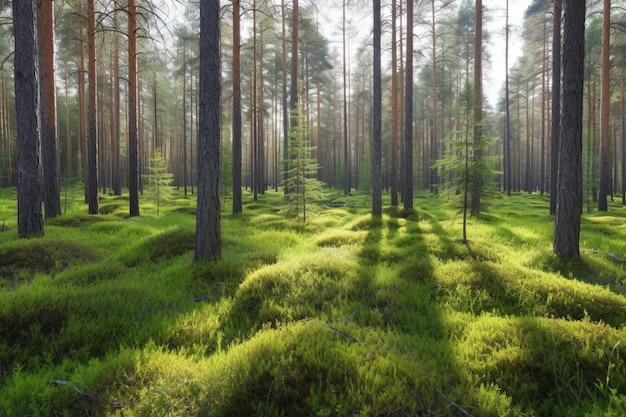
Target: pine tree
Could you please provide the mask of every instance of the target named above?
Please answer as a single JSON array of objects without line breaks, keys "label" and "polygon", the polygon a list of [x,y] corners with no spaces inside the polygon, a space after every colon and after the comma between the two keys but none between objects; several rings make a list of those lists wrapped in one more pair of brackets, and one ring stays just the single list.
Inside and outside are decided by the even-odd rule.
[{"label": "pine tree", "polygon": [[286,173],[285,187],[288,191],[287,196],[288,205],[286,211],[298,219],[302,219],[302,222],[306,222],[307,218],[308,203],[316,202],[323,199],[323,183],[317,179],[317,174],[319,167],[316,162],[311,156],[315,148],[308,143],[304,120],[303,110],[299,106],[299,110],[296,116],[292,116],[292,120],[297,119],[298,123],[291,127],[289,149],[290,154],[289,169]]},{"label": "pine tree", "polygon": [[153,199],[157,209],[157,216],[160,216],[160,208],[162,204],[168,201],[171,197],[171,188],[174,178],[173,174],[168,171],[168,166],[167,162],[163,157],[159,149],[155,150],[153,158],[150,159],[150,164],[148,168],[148,174],[144,175],[144,179],[147,184],[147,191],[149,196]]},{"label": "pine tree", "polygon": [[[468,81],[460,92],[457,101],[457,116],[460,122],[458,131],[451,132],[448,137],[450,151],[446,157],[438,161],[435,165],[444,181],[442,195],[448,195],[454,198],[461,197],[460,205],[463,216],[463,233],[462,242],[467,244],[467,213],[470,208],[470,197],[473,190],[479,185],[483,194],[488,190],[483,185],[483,179],[497,174],[491,169],[494,159],[483,156],[477,159],[474,153],[485,148],[490,138],[483,135],[476,136],[475,124],[473,120],[475,90],[472,83]],[[480,180],[480,184],[475,183]]]}]

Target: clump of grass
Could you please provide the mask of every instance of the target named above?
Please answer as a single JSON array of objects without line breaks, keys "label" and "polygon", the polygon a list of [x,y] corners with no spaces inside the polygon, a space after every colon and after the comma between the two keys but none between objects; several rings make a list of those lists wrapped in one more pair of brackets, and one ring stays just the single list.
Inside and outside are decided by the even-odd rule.
[{"label": "clump of grass", "polygon": [[48,274],[59,272],[75,264],[80,264],[88,262],[95,262],[100,259],[99,255],[90,248],[72,242],[37,240],[24,240],[13,242],[0,250],[0,277],[5,283],[14,284],[16,280],[28,280],[38,273]]},{"label": "clump of grass", "polygon": [[179,228],[172,228],[174,229],[164,231],[144,240],[131,250],[127,250],[120,256],[120,260],[129,266],[136,266],[147,263],[165,261],[186,254],[194,249],[194,243],[195,235],[193,231]]}]

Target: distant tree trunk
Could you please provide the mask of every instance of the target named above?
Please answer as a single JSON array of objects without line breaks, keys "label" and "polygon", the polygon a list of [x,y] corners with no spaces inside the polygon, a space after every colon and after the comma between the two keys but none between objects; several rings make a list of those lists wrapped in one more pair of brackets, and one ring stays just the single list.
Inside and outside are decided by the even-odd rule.
[{"label": "distant tree trunk", "polygon": [[550,214],[556,214],[557,188],[558,162],[561,108],[561,30],[562,0],[554,0],[553,15],[553,32],[552,55],[552,106],[551,110],[552,116],[551,143],[550,192]]},{"label": "distant tree trunk", "polygon": [[622,148],[621,152],[622,158],[621,164],[622,196],[622,205],[626,205],[626,78],[622,78],[621,95],[621,115],[622,137]]},{"label": "distant tree trunk", "polygon": [[43,216],[41,205],[42,193],[41,143],[40,139],[38,113],[38,98],[36,55],[35,20],[33,0],[13,0],[14,32],[15,45],[14,64],[14,76],[17,124],[18,195],[18,233],[20,237],[42,236],[44,233]]},{"label": "distant tree trunk", "polygon": [[404,142],[405,146],[404,151],[404,186],[403,201],[404,209],[413,209],[413,0],[408,0],[406,9],[407,15],[406,42],[406,59],[405,100],[405,129]]},{"label": "distant tree trunk", "polygon": [[374,217],[382,217],[382,124],[382,87],[381,64],[381,0],[373,0],[373,31],[374,35],[373,44],[373,92],[372,115],[372,135],[373,139],[372,156],[372,213]]},{"label": "distant tree trunk", "polygon": [[398,72],[397,67],[398,63],[397,54],[397,29],[396,25],[397,13],[397,9],[396,0],[392,0],[391,35],[391,67],[392,65],[391,92],[391,154],[389,172],[389,178],[391,197],[391,206],[398,206],[398,127],[399,123],[398,110]]},{"label": "distant tree trunk", "polygon": [[504,188],[507,196],[511,197],[512,185],[511,149],[511,128],[510,105],[509,72],[509,0],[506,0],[505,46],[505,121],[504,144]]},{"label": "distant tree trunk", "polygon": [[348,87],[347,76],[348,71],[347,66],[347,58],[346,23],[346,0],[342,0],[342,8],[343,12],[342,14],[343,58],[343,125],[344,159],[344,193],[345,195],[349,194],[351,189],[350,168],[350,151],[348,141],[349,136],[348,127],[348,106],[347,91]]},{"label": "distant tree trunk", "polygon": [[44,184],[43,191],[43,196],[46,218],[53,218],[62,214],[60,193],[59,157],[57,141],[57,123],[56,100],[55,71],[54,32],[54,17],[52,0],[37,0],[37,29],[38,37],[40,96],[41,126],[41,140]]},{"label": "distant tree trunk", "polygon": [[233,135],[232,150],[233,202],[232,211],[234,215],[243,211],[242,192],[242,130],[241,107],[241,41],[240,18],[240,0],[232,0],[233,4],[233,108],[232,121]]},{"label": "distant tree trunk", "polygon": [[603,0],[602,44],[601,61],[601,89],[600,134],[601,138],[600,153],[600,174],[598,196],[598,211],[608,211],[608,206],[607,197],[610,192],[611,184],[611,169],[610,110],[610,16],[611,0]]},{"label": "distant tree trunk", "polygon": [[138,96],[137,63],[137,13],[135,0],[128,0],[128,75],[129,81],[128,104],[129,108],[128,113],[128,123],[129,127],[128,140],[128,180],[130,217],[140,216],[138,199],[139,193],[139,169],[138,146]]},{"label": "distant tree trunk", "polygon": [[78,82],[78,98],[79,128],[78,137],[82,168],[84,188],[84,199],[85,203],[89,203],[89,182],[87,165],[87,116],[85,98],[85,92],[86,88],[85,83],[85,59],[84,48],[84,24],[85,16],[83,16],[83,7],[82,9],[83,0],[78,0],[78,27],[79,47],[78,45],[80,59],[79,59]]},{"label": "distant tree trunk", "polygon": [[89,214],[99,214],[98,188],[97,137],[97,85],[96,62],[95,37],[95,9],[94,0],[87,0],[87,18],[88,26],[87,30],[88,44],[88,91],[89,95],[87,109],[87,161],[88,189],[88,210]]},{"label": "distant tree trunk", "polygon": [[553,250],[555,254],[564,260],[579,260],[579,254],[580,218],[582,209],[582,122],[583,100],[585,27],[585,3],[578,0],[565,0],[564,29],[563,66],[563,98],[559,155],[556,217]]},{"label": "distant tree trunk", "polygon": [[220,107],[220,13],[219,0],[205,0],[200,3],[200,43],[199,116],[199,134],[197,144],[198,169],[196,231],[194,261],[205,260],[209,261],[218,260],[221,256],[220,201],[221,128],[220,123],[221,112]]},{"label": "distant tree trunk", "polygon": [[[287,66],[286,27],[286,11],[285,0],[281,0],[282,22],[282,38],[281,36],[282,44],[282,104],[283,126],[283,181],[286,183],[288,177],[288,173],[290,169],[289,158],[289,114],[287,102]],[[287,194],[288,190],[285,184],[284,193]]]},{"label": "distant tree trunk", "polygon": [[[482,137],[482,70],[482,0],[476,0],[476,18],[474,58],[474,138],[474,142],[480,142]],[[478,216],[480,212],[480,200],[483,183],[480,173],[476,173],[473,179],[471,198],[471,216]],[[482,157],[482,148],[475,146],[474,151],[474,157],[475,163],[479,163],[479,161]]]},{"label": "distant tree trunk", "polygon": [[[120,196],[122,192],[121,154],[120,150],[121,142],[120,109],[119,63],[120,62],[119,51],[119,32],[116,31],[114,38],[114,57],[113,80],[113,119],[114,127],[113,138],[114,142],[112,183],[114,195]],[[117,26],[117,17],[115,19],[116,24]]]},{"label": "distant tree trunk", "polygon": [[[432,96],[431,98],[432,102],[431,148],[431,154],[429,166],[432,167],[438,158],[438,134],[437,129],[438,125],[437,118],[437,65],[436,42],[436,21],[435,0],[431,0],[431,11],[432,51],[432,70],[431,68]],[[437,168],[429,168],[429,185],[431,192],[436,192],[436,185],[438,178]]]}]

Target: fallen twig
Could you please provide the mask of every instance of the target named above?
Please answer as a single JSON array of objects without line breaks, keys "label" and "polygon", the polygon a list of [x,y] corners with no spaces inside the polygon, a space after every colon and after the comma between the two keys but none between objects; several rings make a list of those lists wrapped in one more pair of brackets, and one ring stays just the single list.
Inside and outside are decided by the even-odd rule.
[{"label": "fallen twig", "polygon": [[603,254],[611,258],[617,262],[622,264],[626,263],[626,260],[621,258],[617,255],[613,253],[609,252],[607,252],[591,249],[583,249],[583,251],[588,252],[595,254]]},{"label": "fallen twig", "polygon": [[61,386],[66,386],[70,388],[76,392],[79,396],[84,396],[88,397],[93,398],[92,394],[88,392],[80,390],[80,389],[71,383],[67,381],[59,380],[53,380],[50,382],[52,385]]},{"label": "fallen twig", "polygon": [[473,417],[472,414],[471,414],[464,409],[462,407],[451,400],[444,394],[442,394],[443,399],[445,400],[451,405],[455,408],[463,415],[466,417]]}]

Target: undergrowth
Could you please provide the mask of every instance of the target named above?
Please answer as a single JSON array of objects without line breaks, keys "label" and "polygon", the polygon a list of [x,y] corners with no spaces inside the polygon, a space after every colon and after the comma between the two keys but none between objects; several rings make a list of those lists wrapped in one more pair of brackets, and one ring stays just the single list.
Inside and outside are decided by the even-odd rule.
[{"label": "undergrowth", "polygon": [[[63,216],[46,221],[46,237],[22,241],[10,220],[0,235],[0,416],[225,416],[242,415],[275,416],[621,416],[626,414],[626,274],[623,260],[626,238],[626,212],[616,202],[607,213],[584,214],[581,238],[582,262],[562,265],[551,253],[552,223],[546,198],[533,195],[492,200],[489,211],[468,223],[469,245],[460,244],[461,224],[456,208],[426,194],[416,197],[416,210],[406,211],[386,205],[382,219],[371,219],[367,195],[351,195],[349,206],[319,205],[305,224],[282,217],[283,193],[267,192],[255,201],[247,194],[243,214],[222,213],[223,253],[220,262],[192,264],[195,202],[178,194],[156,217],[154,206],[143,204],[141,218],[128,218],[125,197],[102,196],[103,214],[88,217],[77,200]],[[14,191],[0,192],[0,208],[15,215]]]}]

